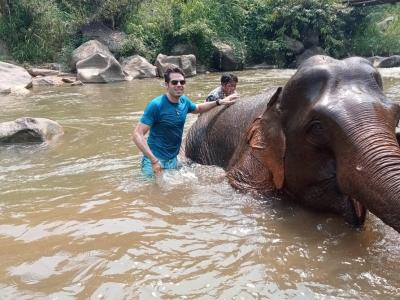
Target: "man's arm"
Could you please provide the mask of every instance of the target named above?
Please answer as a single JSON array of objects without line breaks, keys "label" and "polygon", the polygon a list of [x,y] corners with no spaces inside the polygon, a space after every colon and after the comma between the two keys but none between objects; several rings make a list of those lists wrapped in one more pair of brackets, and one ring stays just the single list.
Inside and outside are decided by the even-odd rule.
[{"label": "man's arm", "polygon": [[197,108],[191,113],[197,114],[206,112],[215,107],[218,106],[218,102],[220,105],[224,105],[229,106],[235,103],[239,96],[237,93],[235,93],[228,96],[223,99],[220,99],[216,101],[202,103],[197,105]]},{"label": "man's arm", "polygon": [[149,147],[145,138],[145,136],[151,127],[147,125],[139,122],[135,128],[133,132],[132,139],[141,152],[151,160],[153,170],[156,175],[162,174],[161,173],[161,166],[158,159],[154,155]]}]

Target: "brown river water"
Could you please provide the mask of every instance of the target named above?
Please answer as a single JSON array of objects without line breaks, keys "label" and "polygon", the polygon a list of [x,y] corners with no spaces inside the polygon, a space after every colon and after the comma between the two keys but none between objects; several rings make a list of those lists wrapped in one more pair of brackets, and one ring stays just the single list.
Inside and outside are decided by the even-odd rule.
[{"label": "brown river water", "polygon": [[[0,122],[10,121],[23,116],[51,118],[64,126],[65,135],[48,145],[0,146],[0,299],[400,299],[400,235],[371,214],[367,218],[365,229],[358,231],[346,225],[342,218],[331,215],[321,215],[275,199],[257,200],[230,187],[224,177],[224,171],[216,167],[186,164],[179,170],[166,173],[156,182],[141,177],[139,162],[140,154],[131,141],[131,133],[147,102],[164,91],[160,78],[104,85],[87,85],[80,87],[35,88],[30,95],[16,98],[0,96]],[[294,72],[290,70],[251,70],[239,72],[238,89],[242,96],[255,94],[268,87],[284,84]],[[187,93],[195,102],[202,102],[208,91],[219,84],[220,74],[214,73],[188,78]],[[386,94],[393,100],[400,101],[400,69],[382,70]],[[196,120],[196,116],[190,114],[185,130]]]}]

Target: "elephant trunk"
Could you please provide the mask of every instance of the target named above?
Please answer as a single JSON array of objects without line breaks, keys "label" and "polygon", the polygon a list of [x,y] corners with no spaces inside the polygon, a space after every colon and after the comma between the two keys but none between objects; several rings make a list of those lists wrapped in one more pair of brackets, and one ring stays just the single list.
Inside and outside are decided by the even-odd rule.
[{"label": "elephant trunk", "polygon": [[338,158],[338,164],[337,173],[338,183],[343,192],[353,200],[355,212],[360,209],[359,204],[364,206],[388,225],[400,233],[400,149],[394,133],[389,130],[376,130],[380,127],[376,127],[368,126],[368,128],[354,130],[355,134],[348,136],[347,152]]}]

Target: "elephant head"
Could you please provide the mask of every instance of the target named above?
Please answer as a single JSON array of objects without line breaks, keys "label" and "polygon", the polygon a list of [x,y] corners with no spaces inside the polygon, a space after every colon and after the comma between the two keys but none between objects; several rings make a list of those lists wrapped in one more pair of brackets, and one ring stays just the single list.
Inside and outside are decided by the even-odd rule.
[{"label": "elephant head", "polygon": [[364,223],[366,211],[369,210],[391,227],[400,232],[400,150],[395,131],[400,117],[400,106],[386,98],[382,90],[382,80],[377,70],[365,59],[354,57],[339,61],[325,56],[314,56],[302,64],[296,73],[282,89],[278,89],[266,108],[252,124],[247,133],[247,147],[242,152],[239,160],[228,172],[228,177],[232,185],[243,188],[252,186],[259,190],[281,191],[284,196],[314,209],[337,213],[344,216],[349,223],[359,226]]}]

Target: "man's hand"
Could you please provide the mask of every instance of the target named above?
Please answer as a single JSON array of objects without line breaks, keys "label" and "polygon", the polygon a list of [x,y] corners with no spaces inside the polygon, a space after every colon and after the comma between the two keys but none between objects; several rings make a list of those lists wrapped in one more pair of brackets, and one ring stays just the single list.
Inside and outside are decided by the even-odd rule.
[{"label": "man's hand", "polygon": [[219,101],[220,104],[223,105],[229,106],[235,103],[239,98],[240,97],[238,93],[236,93],[236,92],[232,94]]},{"label": "man's hand", "polygon": [[162,171],[162,168],[159,161],[157,159],[157,161],[153,163],[152,161],[152,168],[155,175],[157,176],[161,175]]}]

